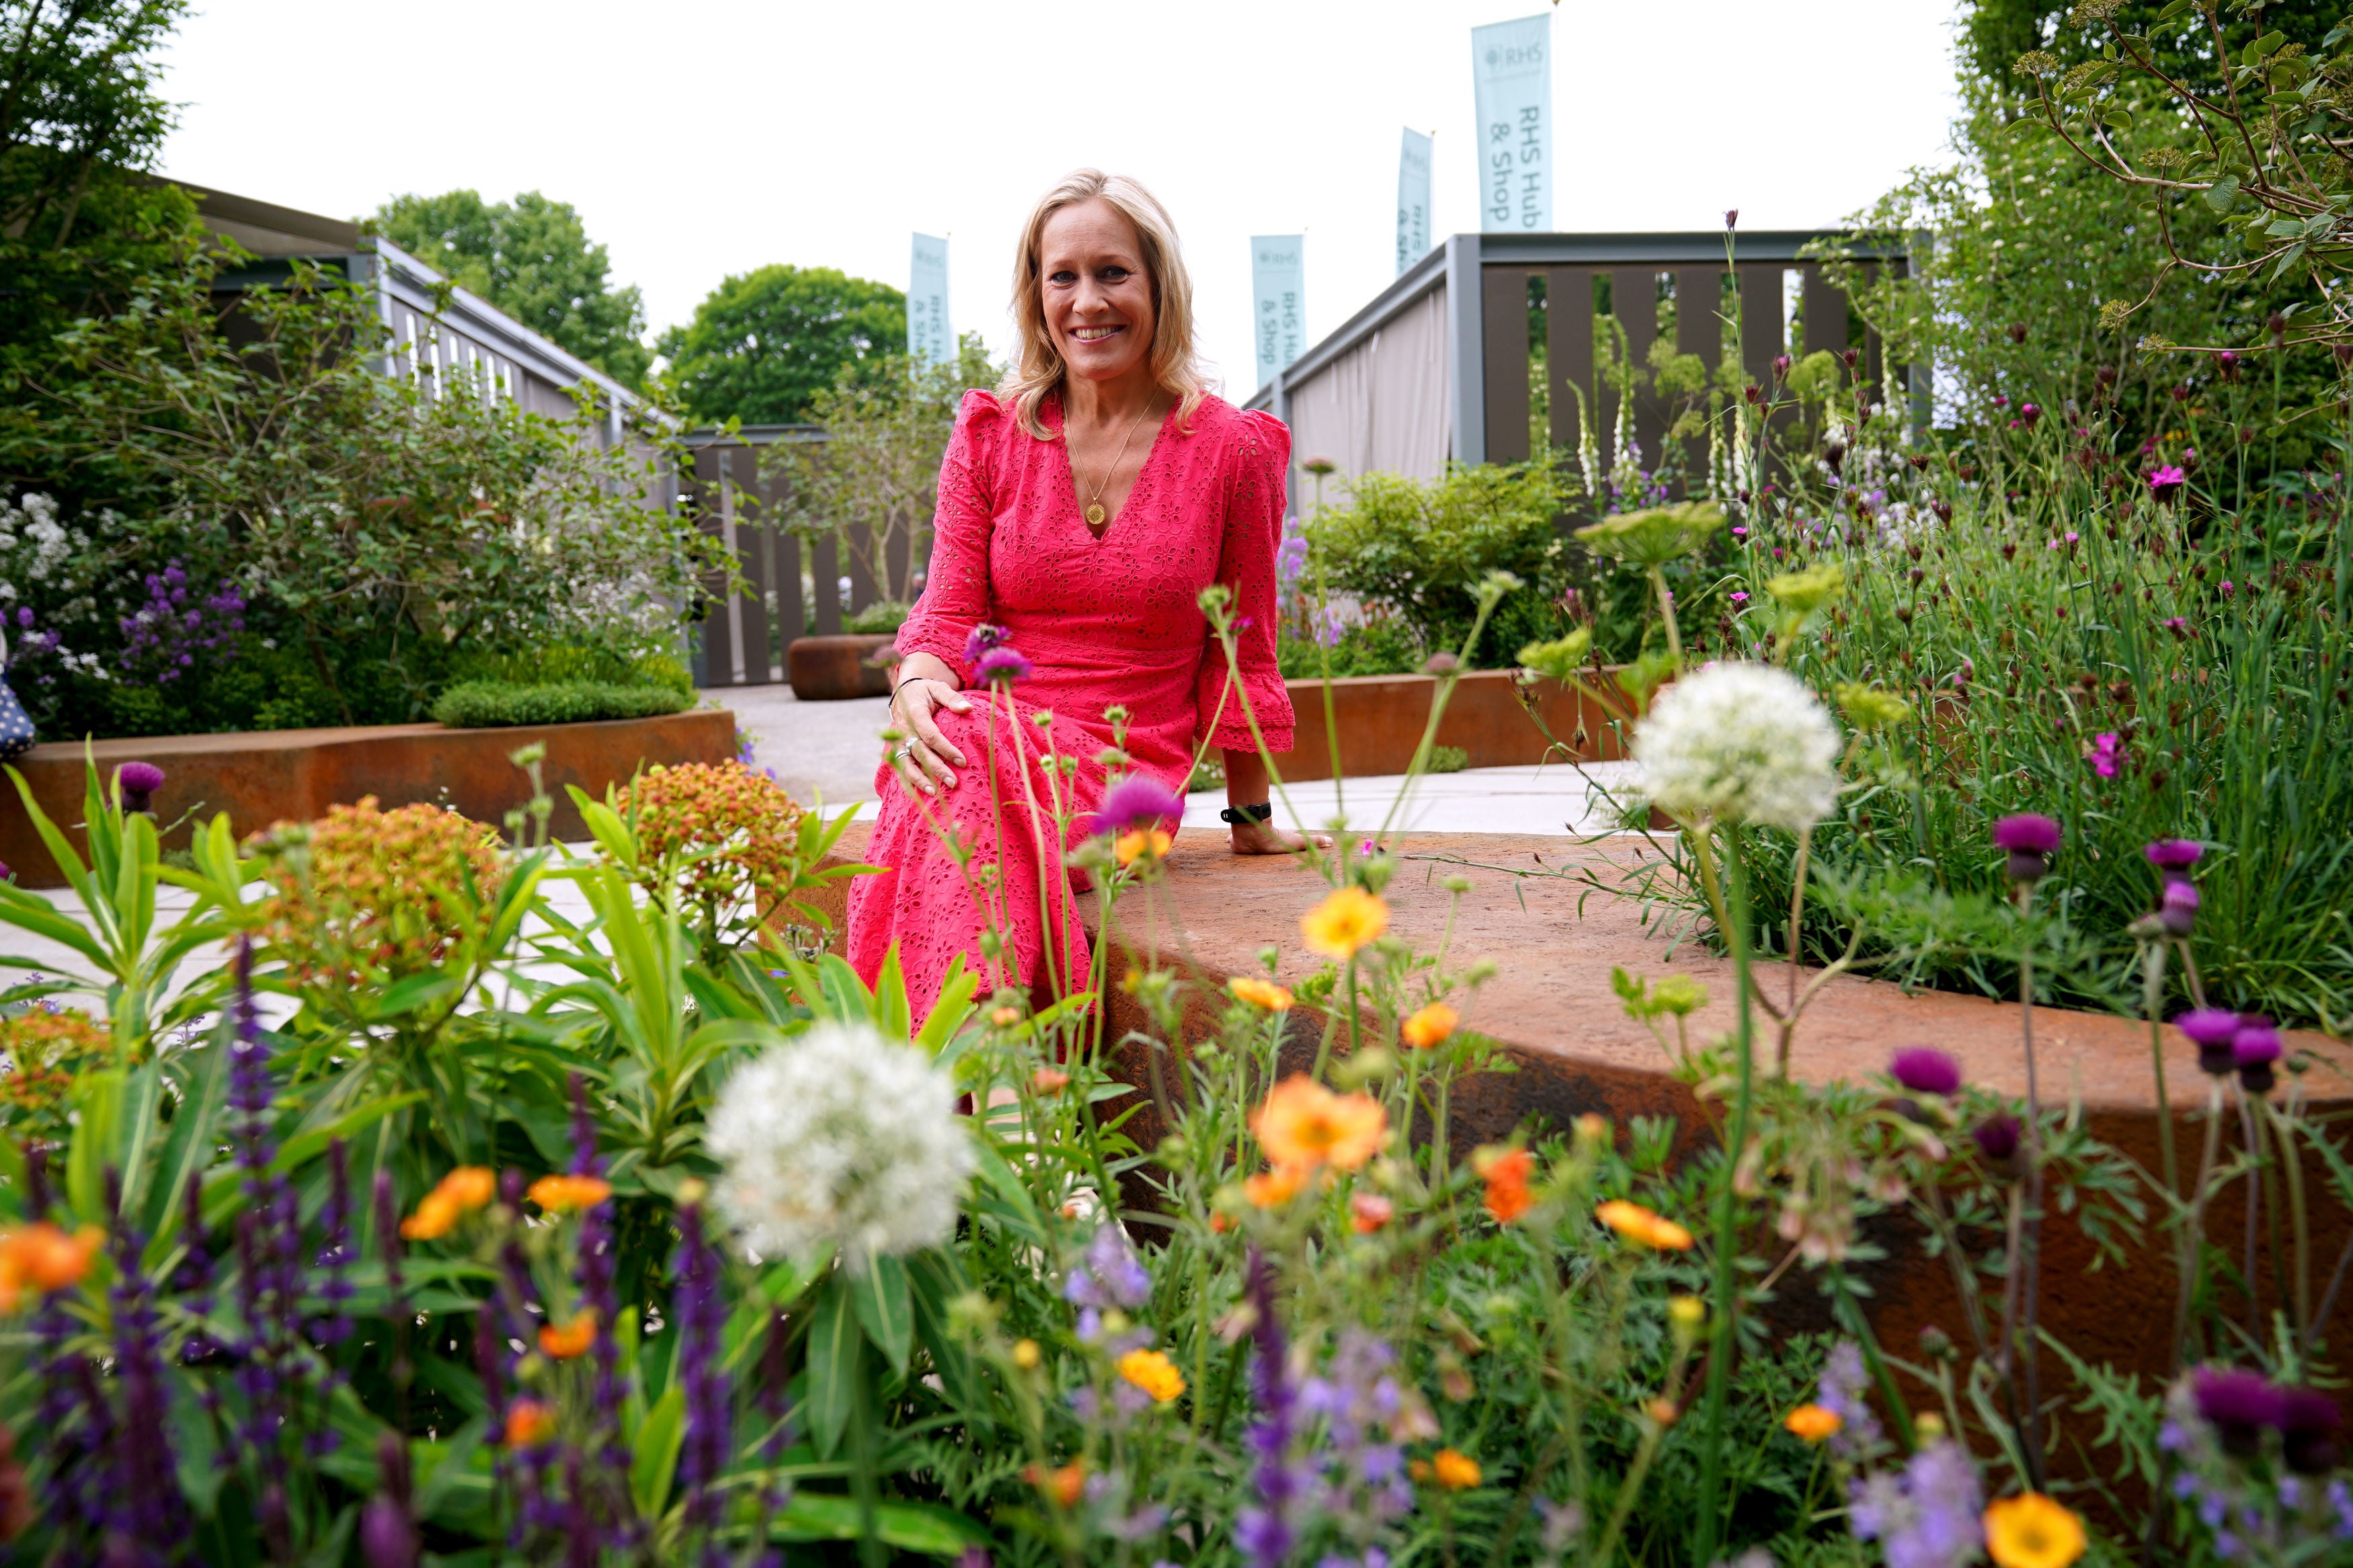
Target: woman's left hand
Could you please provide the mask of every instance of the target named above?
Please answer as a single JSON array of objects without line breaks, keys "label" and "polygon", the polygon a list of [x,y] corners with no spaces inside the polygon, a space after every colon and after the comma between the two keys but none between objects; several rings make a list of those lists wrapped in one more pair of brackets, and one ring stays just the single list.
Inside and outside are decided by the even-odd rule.
[{"label": "woman's left hand", "polygon": [[1330,848],[1331,841],[1328,836],[1319,835],[1310,837],[1293,830],[1280,827],[1271,822],[1229,825],[1232,851],[1238,855],[1275,855],[1294,853],[1312,845],[1319,848]]}]

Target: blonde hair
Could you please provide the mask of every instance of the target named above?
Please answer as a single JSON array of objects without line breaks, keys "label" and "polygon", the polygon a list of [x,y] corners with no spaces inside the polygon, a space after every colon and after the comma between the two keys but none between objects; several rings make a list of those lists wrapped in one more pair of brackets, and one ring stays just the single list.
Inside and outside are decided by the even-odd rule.
[{"label": "blonde hair", "polygon": [[1147,363],[1158,385],[1178,397],[1177,418],[1181,428],[1207,394],[1196,360],[1191,290],[1174,226],[1160,202],[1134,179],[1086,167],[1066,175],[1043,195],[1024,227],[1014,270],[1012,307],[1020,341],[1014,366],[998,390],[1012,402],[1019,425],[1039,439],[1052,439],[1038,414],[1045,395],[1062,389],[1068,368],[1045,322],[1041,289],[1042,232],[1050,216],[1063,208],[1099,198],[1121,212],[1135,229],[1151,287],[1156,323]]}]

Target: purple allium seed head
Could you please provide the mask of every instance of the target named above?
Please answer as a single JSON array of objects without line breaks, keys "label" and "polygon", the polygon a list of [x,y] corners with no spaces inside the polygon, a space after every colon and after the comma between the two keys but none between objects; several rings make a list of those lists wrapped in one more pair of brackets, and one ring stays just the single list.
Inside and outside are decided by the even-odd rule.
[{"label": "purple allium seed head", "polygon": [[2185,879],[2169,879],[2160,895],[2158,915],[2165,931],[2173,936],[2184,938],[2191,935],[2200,900],[2195,884]]},{"label": "purple allium seed head", "polygon": [[2256,1451],[2261,1429],[2281,1426],[2287,1407],[2283,1393],[2256,1373],[2242,1369],[2202,1367],[2192,1373],[2192,1395],[2200,1416],[2215,1427],[2225,1450],[2244,1458]]},{"label": "purple allium seed head", "polygon": [[2202,846],[2199,841],[2179,838],[2155,840],[2145,847],[2144,855],[2151,865],[2168,873],[2181,872],[2195,865],[2202,855]]},{"label": "purple allium seed head", "polygon": [[1894,1053],[1888,1071],[1900,1085],[1915,1093],[1947,1096],[1957,1091],[1962,1081],[1962,1070],[1957,1059],[1947,1053],[1933,1047],[1922,1046],[1903,1048]]},{"label": "purple allium seed head", "polygon": [[1181,822],[1185,811],[1182,798],[1155,778],[1139,773],[1124,780],[1108,790],[1095,816],[1097,833],[1119,833],[1156,828],[1172,822]]},{"label": "purple allium seed head", "polygon": [[1008,645],[1000,644],[986,650],[975,663],[976,673],[984,681],[1008,685],[1029,679],[1033,672],[1033,666],[1028,658]]}]

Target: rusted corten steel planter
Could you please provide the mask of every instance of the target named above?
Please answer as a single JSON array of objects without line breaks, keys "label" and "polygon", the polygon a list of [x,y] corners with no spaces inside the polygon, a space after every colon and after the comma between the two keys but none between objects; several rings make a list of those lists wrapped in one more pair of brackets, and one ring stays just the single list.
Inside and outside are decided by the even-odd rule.
[{"label": "rusted corten steel planter", "polygon": [[[1539,680],[1530,692],[1553,735],[1575,752],[1546,754],[1547,742],[1524,705],[1511,671],[1487,670],[1460,676],[1435,737],[1436,743],[1462,749],[1472,768],[1533,764],[1546,761],[1607,761],[1623,756],[1620,738],[1597,703],[1555,680]],[[1409,675],[1343,678],[1330,682],[1344,777],[1383,776],[1407,773],[1428,721],[1438,681],[1430,676]],[[1286,683],[1297,721],[1293,747],[1272,759],[1285,780],[1310,781],[1332,777],[1323,681],[1298,679]]]},{"label": "rusted corten steel planter", "polygon": [[876,656],[894,644],[895,634],[841,634],[797,637],[787,647],[786,659],[787,678],[796,698],[803,701],[831,700],[889,694],[892,671],[874,662]]},{"label": "rusted corten steel planter", "polygon": [[[203,822],[226,810],[239,837],[281,820],[306,820],[323,815],[328,806],[374,795],[385,809],[418,802],[445,805],[492,826],[530,797],[530,780],[508,758],[528,743],[546,746],[542,777],[555,805],[551,829],[557,837],[580,838],[586,832],[565,786],[571,784],[601,799],[609,784],[625,784],[641,765],[723,762],[734,754],[735,716],[726,710],[702,710],[647,719],[544,726],[452,730],[430,723],[105,740],[89,744],[102,776],[125,761],[144,760],[164,769],[167,780],[152,803],[158,823],[169,825],[193,808]],[[81,850],[86,751],[78,743],[38,744],[16,763],[43,810]],[[24,887],[49,888],[66,885],[12,787],[0,792],[0,855]],[[166,847],[185,847],[192,828],[184,825],[167,839]]]},{"label": "rusted corten steel planter", "polygon": [[[1557,1131],[1588,1110],[1609,1116],[1621,1131],[1633,1114],[1677,1117],[1685,1152],[1713,1139],[1717,1107],[1704,1109],[1674,1076],[1656,1042],[1623,1011],[1610,984],[1613,965],[1650,977],[1683,973],[1704,985],[1711,1000],[1688,1021],[1694,1042],[1731,1028],[1732,967],[1685,942],[1668,963],[1662,937],[1642,928],[1633,900],[1588,897],[1579,916],[1577,885],[1560,879],[1514,881],[1502,868],[1585,863],[1606,879],[1633,848],[1509,835],[1415,835],[1400,842],[1411,862],[1388,887],[1392,932],[1432,952],[1447,918],[1446,873],[1472,879],[1455,921],[1451,950],[1462,961],[1493,959],[1498,973],[1464,1007],[1463,1026],[1497,1039],[1519,1070],[1461,1080],[1451,1097],[1455,1153],[1503,1138],[1532,1114]],[[1270,940],[1284,946],[1279,980],[1293,984],[1317,967],[1293,939],[1299,916],[1321,897],[1324,884],[1285,858],[1234,858],[1222,829],[1181,831],[1155,907],[1155,963],[1204,983],[1188,996],[1186,1038],[1205,1037],[1222,1005],[1217,987],[1234,973],[1262,973],[1255,954]],[[1870,1080],[1901,1045],[1931,1044],[1956,1056],[1969,1080],[2016,1096],[2025,1086],[2015,1005],[1844,976],[1828,985],[1802,1021],[1792,1069],[1809,1082]],[[2124,1267],[2093,1268],[2095,1252],[2071,1215],[2054,1211],[2046,1223],[2043,1322],[2089,1362],[2156,1373],[2164,1368],[2175,1288],[2171,1248],[2163,1235],[2147,1236]],[[2039,1077],[2048,1106],[2077,1101],[2092,1131],[2152,1173],[2161,1168],[2147,1028],[2133,1020],[2055,1008],[2036,1009]],[[1868,1238],[1886,1249],[1885,1260],[1858,1267],[1871,1286],[1874,1331],[1894,1354],[1915,1355],[1921,1330],[1933,1325],[1966,1344],[1966,1324],[1947,1264],[1924,1254],[1906,1219],[1876,1221]],[[1157,1089],[1145,1052],[1130,1048],[1113,1066],[1144,1101],[1124,1131],[1148,1150],[1165,1131],[1155,1096],[1184,1091],[1178,1065],[1163,1058]],[[2191,1047],[2166,1028],[2166,1074],[2180,1146],[2198,1148],[2190,1111],[2202,1108],[2208,1085]],[[2307,1166],[2316,1269],[2324,1279],[2353,1230],[2317,1163]],[[2346,1051],[2322,1036],[2297,1033],[2286,1044],[2324,1060],[2305,1080],[2318,1112],[2350,1109]],[[1783,1280],[1768,1315],[1783,1333],[1832,1330],[1830,1310],[1799,1266]],[[1113,952],[1098,979],[1110,1005],[1105,1038],[1155,1029],[1118,982],[1131,960]],[[2232,1184],[2211,1205],[2212,1239],[2238,1258],[2243,1189]],[[1291,1013],[1285,1070],[1311,1063],[1324,1019],[1303,1005]],[[864,854],[868,828],[855,825],[836,849],[846,861]],[[2258,1274],[2270,1303],[2268,1237],[2259,1237]],[[1771,1033],[1759,1027],[1759,1070],[1771,1071]],[[1146,935],[1132,922],[1120,934],[1131,942]],[[2046,1362],[2046,1388],[2063,1370]],[[1098,906],[1080,901],[1092,928]]]}]

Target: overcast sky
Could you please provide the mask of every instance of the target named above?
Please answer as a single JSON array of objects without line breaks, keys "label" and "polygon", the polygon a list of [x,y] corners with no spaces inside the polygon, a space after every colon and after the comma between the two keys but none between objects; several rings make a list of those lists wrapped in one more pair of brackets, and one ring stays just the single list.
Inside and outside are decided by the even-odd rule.
[{"label": "overcast sky", "polygon": [[[1237,400],[1253,388],[1248,237],[1304,231],[1309,342],[1341,323],[1393,277],[1399,128],[1435,132],[1436,234],[1476,229],[1469,26],[1531,13],[1530,0],[1196,0],[1179,6],[706,0],[675,8],[590,0],[408,0],[403,6],[288,8],[281,0],[200,0],[168,55],[167,93],[185,105],[164,156],[166,174],[300,209],[358,217],[396,194],[471,187],[496,200],[533,187],[576,205],[621,280],[642,287],[652,330],[684,320],[721,278],[772,262],[828,266],[905,287],[912,229],[951,236],[951,321],[1006,350],[1011,246],[1035,196],[1066,169],[1089,163],[1141,177],[1173,211],[1195,279],[1205,352]],[[1871,201],[1912,165],[1947,162],[1954,8],[1948,0],[1566,0],[1555,9],[1556,226],[1563,231],[1712,229],[1736,205],[1745,226],[1800,227],[1830,224]]]}]

